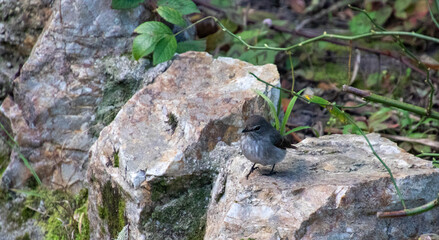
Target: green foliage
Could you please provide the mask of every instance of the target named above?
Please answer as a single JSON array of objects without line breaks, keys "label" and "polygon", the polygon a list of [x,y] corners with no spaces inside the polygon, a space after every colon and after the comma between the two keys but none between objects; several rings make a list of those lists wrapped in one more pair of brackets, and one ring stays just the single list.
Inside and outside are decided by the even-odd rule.
[{"label": "green foliage", "polygon": [[157,3],[158,6],[164,6],[177,10],[180,14],[185,15],[191,14],[194,13],[198,13],[200,12],[195,4],[190,0],[159,0]]},{"label": "green foliage", "polygon": [[166,239],[170,238],[177,239],[203,239],[205,230],[207,205],[208,206],[212,184],[212,176],[208,174],[202,174],[197,176],[195,175],[172,178],[166,178],[162,177],[157,179],[151,183],[151,196],[152,204],[150,208],[145,208],[141,218],[141,224],[150,235],[150,239]]},{"label": "green foliage", "polygon": [[232,7],[233,5],[233,1],[231,0],[211,0],[210,3],[215,6],[219,7],[224,8]]},{"label": "green foliage", "polygon": [[[82,189],[78,195],[74,196],[59,190],[49,190],[44,188],[40,188],[32,191],[19,191],[27,196],[25,203],[26,207],[22,210],[22,218],[28,218],[32,217],[36,218],[39,224],[46,232],[45,238],[47,239],[74,240],[88,240],[90,235],[89,228],[89,223],[87,215],[88,198],[88,193],[87,189]],[[35,212],[31,209],[39,209],[42,202],[44,205],[44,211]]]},{"label": "green foliage", "polygon": [[14,239],[17,240],[31,240],[30,236],[28,232],[25,233],[25,234]]},{"label": "green foliage", "polygon": [[181,27],[185,27],[187,25],[185,20],[183,19],[183,15],[178,11],[174,9],[167,6],[161,6],[156,9],[159,15],[163,17],[165,20],[173,24],[177,25]]},{"label": "green foliage", "polygon": [[117,168],[119,167],[119,151],[114,151],[113,153],[114,167]]},{"label": "green foliage", "polygon": [[26,157],[20,152],[18,143],[17,143],[12,135],[5,127],[1,122],[0,124],[0,128],[5,132],[9,139],[6,139],[5,142],[7,144],[12,148],[14,148],[17,150],[19,158],[23,161],[24,164],[29,170],[32,174],[36,181],[37,181],[38,185],[41,185],[41,181],[34,169],[30,164]]},{"label": "green foliage", "polygon": [[280,125],[278,115],[278,113],[274,104],[268,96],[267,96],[262,92],[256,89],[254,89],[254,92],[258,94],[258,95],[264,99],[269,106],[270,110],[270,113],[273,119],[275,119],[275,127],[279,132],[280,128]]},{"label": "green foliage", "polygon": [[112,0],[111,7],[114,9],[129,9],[137,7],[141,3],[145,1],[143,0]]},{"label": "green foliage", "polygon": [[176,51],[177,47],[177,42],[175,36],[171,35],[166,35],[158,42],[154,51],[153,56],[153,64],[156,65],[162,62],[164,62],[172,58],[172,57]]},{"label": "green foliage", "polygon": [[[150,54],[153,53],[153,64],[156,65],[171,59],[177,50],[177,41],[174,34],[170,28],[161,22],[151,21],[150,22],[146,22],[138,26],[135,30],[139,35],[134,38],[132,50],[133,57],[137,60]],[[189,0],[159,0],[157,3],[158,7],[157,12],[162,18],[171,23],[181,27],[187,26],[187,24],[183,17],[185,15],[197,12],[199,11],[195,4]],[[187,50],[192,43],[193,43],[196,50],[205,50],[201,45],[204,42],[186,42],[181,44],[179,51]]]},{"label": "green foliage", "polygon": [[[363,14],[356,14],[349,23],[349,28],[352,33],[356,35],[368,32],[372,29],[372,25],[368,18]],[[369,13],[372,17],[376,14],[373,13]]]},{"label": "green foliage", "polygon": [[132,50],[134,58],[137,60],[144,56],[148,55],[155,50],[156,45],[160,40],[166,36],[173,36],[172,31],[164,24],[160,22],[150,21],[152,22],[146,22],[138,26],[134,31],[140,34],[134,39],[133,46]]},{"label": "green foliage", "polygon": [[104,185],[101,190],[103,200],[102,205],[98,207],[98,213],[100,217],[105,223],[110,234],[111,239],[117,238],[118,234],[123,228],[126,224],[125,215],[124,217],[125,211],[125,202],[122,197],[122,195],[118,187],[113,187],[111,181],[107,181]]},{"label": "green foliage", "polygon": [[206,49],[206,40],[192,40],[190,41],[179,42],[178,41],[176,53],[181,53],[189,51],[205,51]]},{"label": "green foliage", "polygon": [[[290,101],[285,112],[285,115],[282,121],[282,123],[280,127],[280,131],[281,135],[288,135],[286,134],[285,133],[285,128],[289,118],[294,106],[296,101],[297,101],[298,97],[299,96],[295,95],[294,96]],[[293,130],[297,131],[299,130],[306,129],[304,127],[300,128],[296,128],[288,132],[294,132]],[[302,89],[297,94],[299,95],[306,89]]]}]

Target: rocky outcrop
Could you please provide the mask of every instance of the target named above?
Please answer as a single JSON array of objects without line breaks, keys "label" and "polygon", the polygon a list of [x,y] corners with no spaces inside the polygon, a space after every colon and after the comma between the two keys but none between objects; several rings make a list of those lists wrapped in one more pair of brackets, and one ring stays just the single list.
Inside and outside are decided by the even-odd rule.
[{"label": "rocky outcrop", "polygon": [[199,239],[203,237],[208,202],[214,176],[227,162],[227,156],[231,153],[220,151],[220,145],[225,147],[239,140],[238,130],[243,125],[243,119],[257,111],[264,111],[266,104],[260,99],[256,100],[256,95],[251,89],[265,90],[265,86],[248,73],[254,73],[270,83],[275,83],[280,79],[275,65],[256,66],[231,58],[215,58],[205,53],[188,52],[177,56],[166,71],[154,79],[153,83],[140,90],[127,102],[110,125],[103,129],[99,138],[90,150],[90,162],[87,178],[90,184],[89,199],[89,215],[92,232],[91,239],[114,239],[117,234],[125,225],[129,224],[131,239]]},{"label": "rocky outcrop", "polygon": [[[43,31],[39,37],[31,54],[21,70],[21,75],[15,80],[14,97],[6,99],[2,106],[4,112],[11,120],[12,130],[15,134],[21,151],[30,162],[45,183],[54,188],[66,188],[76,193],[82,186],[88,162],[88,150],[105,124],[110,122],[121,107],[143,83],[147,61],[136,62],[123,55],[130,52],[133,29],[149,17],[149,12],[142,6],[126,11],[111,10],[111,0],[100,1],[84,0],[64,0],[55,2],[48,13],[52,13]],[[7,188],[20,186],[31,175],[14,152],[8,167],[2,177],[2,186]]]},{"label": "rocky outcrop", "polygon": [[[438,208],[416,216],[392,219],[380,219],[376,217],[377,211],[387,211],[403,209],[388,174],[373,154],[362,136],[354,135],[329,135],[317,139],[309,138],[297,144],[298,150],[289,150],[285,160],[276,166],[278,173],[272,176],[265,176],[260,173],[269,173],[271,167],[262,167],[247,179],[244,177],[252,164],[241,155],[231,157],[229,165],[224,168],[214,186],[207,216],[206,239],[408,239],[415,238],[423,233],[437,233]],[[439,187],[436,183],[439,179],[439,172],[432,168],[431,162],[425,161],[405,152],[394,143],[375,134],[369,134],[369,138],[376,151],[392,170],[406,203],[410,209],[436,199]],[[227,147],[224,151],[235,151],[234,147]]]},{"label": "rocky outcrop", "polygon": [[8,92],[12,91],[12,82],[19,68],[20,64],[23,64],[29,55],[41,32],[46,22],[49,18],[52,12],[51,7],[53,0],[23,0],[19,1],[13,0],[0,0],[0,99],[3,100]]}]

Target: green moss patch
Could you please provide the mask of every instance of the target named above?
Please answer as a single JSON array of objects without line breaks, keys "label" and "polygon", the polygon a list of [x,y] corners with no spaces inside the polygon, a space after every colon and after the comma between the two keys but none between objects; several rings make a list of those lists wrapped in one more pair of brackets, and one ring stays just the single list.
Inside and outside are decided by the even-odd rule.
[{"label": "green moss patch", "polygon": [[95,121],[92,123],[93,127],[91,128],[93,136],[98,136],[102,128],[106,126],[113,121],[119,111],[122,107],[132,96],[137,90],[139,88],[140,82],[134,79],[123,79],[125,80],[116,79],[112,76],[108,74],[106,83],[104,87],[102,101],[98,104],[97,109]]},{"label": "green moss patch", "polygon": [[126,224],[126,220],[124,215],[125,211],[125,202],[122,198],[122,196],[118,188],[112,186],[111,181],[107,181],[102,188],[101,193],[102,191],[102,197],[103,201],[102,206],[98,206],[98,213],[100,218],[104,220],[108,227],[108,230],[112,239],[117,238],[118,233],[121,231]]},{"label": "green moss patch", "polygon": [[89,228],[89,222],[87,214],[88,198],[88,189],[82,189],[77,195],[73,196],[66,192],[59,190],[49,190],[44,188],[40,188],[32,191],[26,192],[27,197],[25,203],[25,208],[22,209],[22,219],[33,217],[37,220],[39,225],[45,230],[45,239],[71,239],[82,240],[88,240],[90,235]]},{"label": "green moss patch", "polygon": [[203,239],[205,230],[206,216],[207,207],[209,202],[212,183],[212,177],[206,173],[198,176],[184,176],[176,178],[159,178],[151,184],[151,193],[152,207],[145,210],[142,214],[142,218],[141,222],[145,231],[151,234],[151,239],[165,239],[170,237],[180,239]]}]

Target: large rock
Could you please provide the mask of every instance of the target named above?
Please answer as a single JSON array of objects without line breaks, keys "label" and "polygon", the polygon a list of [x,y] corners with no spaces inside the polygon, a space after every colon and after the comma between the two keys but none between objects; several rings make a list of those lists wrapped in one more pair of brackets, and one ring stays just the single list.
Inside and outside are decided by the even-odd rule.
[{"label": "large rock", "polygon": [[[272,176],[261,175],[270,171],[270,167],[261,167],[246,180],[245,176],[252,164],[241,155],[232,156],[231,161],[219,175],[213,189],[207,217],[207,223],[205,239],[349,239],[414,239],[419,235],[438,231],[439,208],[422,214],[410,217],[391,219],[378,219],[375,212],[403,209],[386,171],[371,151],[363,137],[356,135],[329,135],[317,139],[309,138],[297,144],[298,150],[288,150],[286,159],[276,166],[278,173]],[[406,203],[409,208],[419,206],[435,199],[439,191],[439,172],[432,168],[431,162],[425,161],[405,152],[394,143],[374,133],[367,135],[376,151],[392,170]],[[234,151],[234,147],[227,147],[224,151]]]},{"label": "large rock", "polygon": [[[2,109],[11,120],[11,124],[21,151],[30,162],[44,182],[54,188],[65,188],[76,192],[82,187],[88,162],[88,151],[102,127],[111,121],[120,108],[143,83],[147,61],[136,62],[123,55],[130,52],[133,30],[151,15],[141,6],[131,10],[121,11],[110,9],[111,0],[98,1],[90,0],[64,0],[55,2],[48,13],[52,13],[31,54],[21,70],[21,75],[15,80],[14,97],[6,99],[2,105]],[[15,152],[8,167],[2,177],[2,186],[8,188],[21,186],[30,175]]]},{"label": "large rock", "polygon": [[11,91],[12,86],[11,84],[15,75],[19,68],[20,64],[23,64],[29,55],[41,32],[46,22],[49,18],[52,12],[51,7],[53,0],[0,0],[0,100],[4,99],[7,93]]},{"label": "large rock", "polygon": [[254,73],[270,83],[278,83],[279,75],[274,65],[254,66],[236,59],[226,58],[214,59],[206,53],[189,52],[176,56],[167,71],[155,78],[153,83],[140,90],[128,101],[111,124],[102,130],[99,138],[90,150],[90,163],[87,178],[90,184],[89,199],[89,214],[92,239],[114,239],[125,225],[129,224],[131,239],[199,239],[203,237],[207,207],[214,174],[226,164],[228,152],[221,152],[219,146],[226,147],[239,139],[238,130],[243,124],[243,117],[247,117],[257,111],[266,111],[266,105],[251,89],[266,90],[265,86],[248,73]]}]

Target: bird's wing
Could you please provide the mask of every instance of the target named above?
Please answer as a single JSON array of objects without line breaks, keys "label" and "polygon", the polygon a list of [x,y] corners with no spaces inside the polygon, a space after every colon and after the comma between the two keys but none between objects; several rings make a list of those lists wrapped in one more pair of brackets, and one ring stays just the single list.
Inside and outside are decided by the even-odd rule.
[{"label": "bird's wing", "polygon": [[287,139],[283,137],[277,131],[276,130],[274,135],[273,133],[270,137],[274,146],[275,146],[282,149],[291,148],[296,149],[296,147],[292,145],[291,144]]}]

